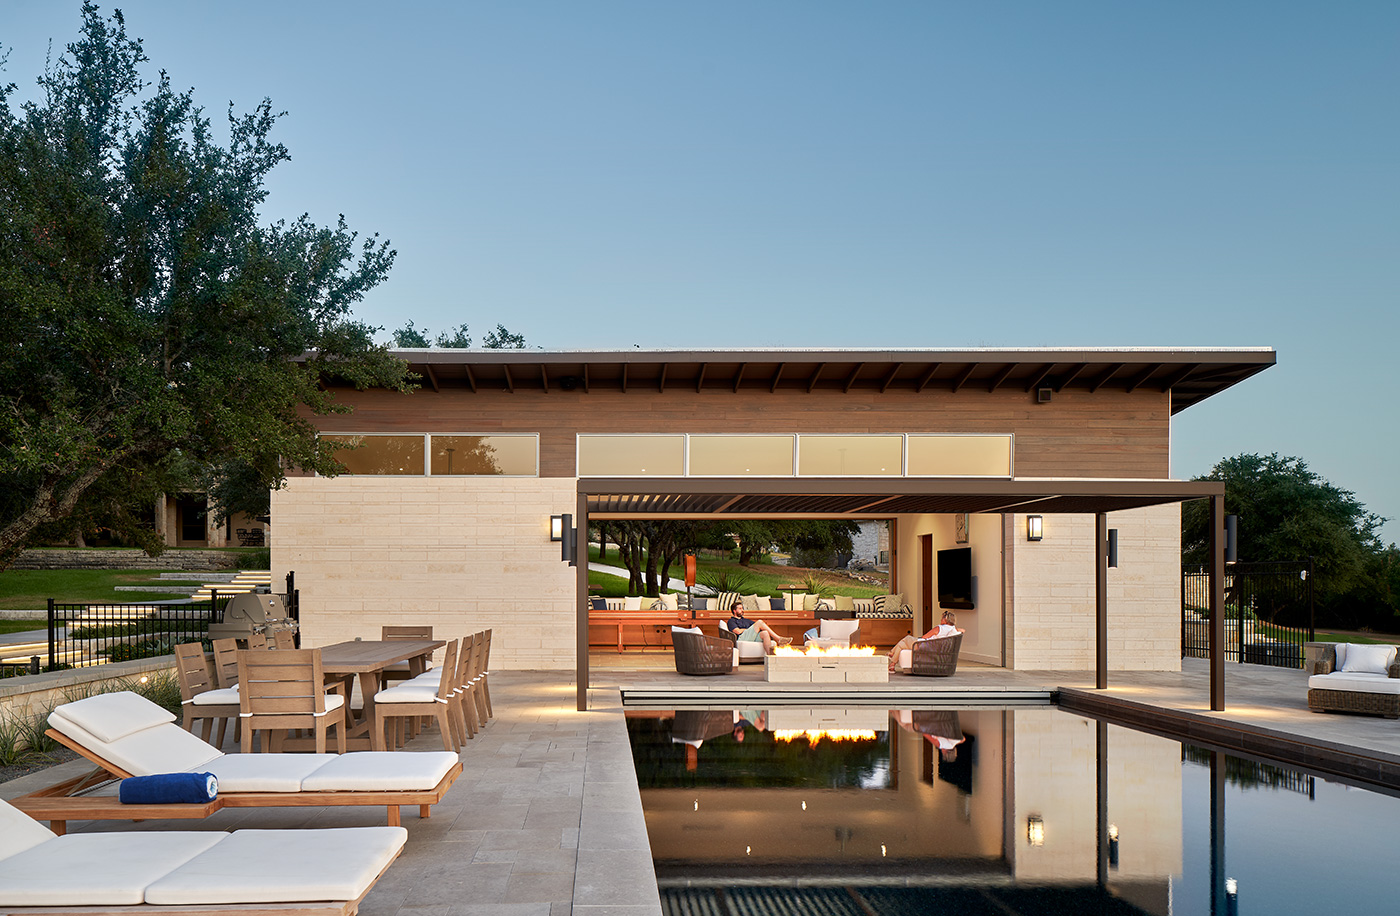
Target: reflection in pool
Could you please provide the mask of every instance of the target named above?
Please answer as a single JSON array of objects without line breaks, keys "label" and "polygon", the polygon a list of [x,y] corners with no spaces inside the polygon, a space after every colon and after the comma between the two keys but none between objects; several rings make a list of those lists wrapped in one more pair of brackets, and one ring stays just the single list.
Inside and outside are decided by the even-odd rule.
[{"label": "reflection in pool", "polygon": [[668,913],[744,914],[750,912],[879,914],[930,911],[981,913],[1080,912],[1177,914],[1326,912],[1335,902],[1336,875],[1346,875],[1350,912],[1389,912],[1400,886],[1384,852],[1400,801],[1282,768],[1234,758],[1049,708],[1002,710],[771,709],[628,712],[628,725],[657,876]]}]

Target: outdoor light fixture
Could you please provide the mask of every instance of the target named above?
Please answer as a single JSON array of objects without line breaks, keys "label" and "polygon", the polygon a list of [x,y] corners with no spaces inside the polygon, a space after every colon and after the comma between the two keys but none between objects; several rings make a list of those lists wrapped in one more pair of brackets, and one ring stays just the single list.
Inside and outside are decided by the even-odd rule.
[{"label": "outdoor light fixture", "polygon": [[1044,845],[1045,834],[1044,823],[1042,817],[1038,815],[1030,815],[1027,819],[1027,836],[1028,844],[1033,847],[1040,847]]},{"label": "outdoor light fixture", "polygon": [[564,522],[564,516],[560,515],[552,515],[550,519],[550,540],[553,542],[559,542],[563,540]]},{"label": "outdoor light fixture", "polygon": [[576,565],[577,547],[577,533],[573,525],[573,516],[569,514],[560,515],[561,525],[561,560],[572,566]]},{"label": "outdoor light fixture", "polygon": [[1109,568],[1118,568],[1118,529],[1108,529],[1107,560],[1107,564]]},{"label": "outdoor light fixture", "polygon": [[1238,515],[1225,515],[1225,562],[1232,563],[1237,562],[1237,537]]},{"label": "outdoor light fixture", "polygon": [[1043,516],[1039,515],[1029,515],[1027,518],[1027,540],[1032,541],[1040,541],[1043,537]]}]

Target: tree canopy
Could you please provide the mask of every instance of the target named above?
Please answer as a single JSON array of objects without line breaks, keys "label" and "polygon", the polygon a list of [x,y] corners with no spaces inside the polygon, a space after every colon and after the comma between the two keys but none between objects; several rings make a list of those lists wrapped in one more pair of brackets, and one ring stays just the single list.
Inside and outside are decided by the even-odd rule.
[{"label": "tree canopy", "polygon": [[[466,349],[472,347],[472,338],[469,332],[469,326],[465,323],[438,333],[435,338],[430,340],[430,330],[416,326],[414,320],[409,320],[404,326],[392,332],[391,337],[394,347],[407,348],[425,348],[432,347],[458,349]],[[497,323],[496,328],[485,335],[482,346],[487,349],[522,349],[526,346],[524,336],[511,332],[502,325]]]},{"label": "tree canopy", "polygon": [[358,237],[341,218],[333,227],[317,226],[305,215],[291,222],[262,223],[266,176],[289,152],[269,137],[280,116],[266,98],[249,114],[228,113],[228,144],[221,146],[191,91],[176,92],[163,70],[154,84],[141,77],[146,58],[139,40],[129,38],[120,11],[105,19],[85,1],[79,38],[38,78],[39,100],[14,106],[14,83],[0,89],[0,291],[9,330],[0,346],[0,567],[8,563],[40,526],[70,517],[97,495],[138,491],[176,457],[202,467],[237,462],[268,488],[280,485],[286,466],[334,474],[340,466],[304,414],[345,412],[320,382],[332,376],[359,386],[410,387],[405,365],[372,342],[373,329],[353,320],[350,307],[386,277],[396,255],[385,240]]}]

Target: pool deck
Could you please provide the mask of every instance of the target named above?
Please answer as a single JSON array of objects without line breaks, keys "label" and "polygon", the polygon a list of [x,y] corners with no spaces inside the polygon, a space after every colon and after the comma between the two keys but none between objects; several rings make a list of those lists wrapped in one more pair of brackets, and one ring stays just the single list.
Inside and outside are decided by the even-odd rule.
[{"label": "pool deck", "polygon": [[[623,715],[622,696],[676,697],[676,703],[728,705],[725,696],[740,686],[747,704],[811,703],[785,685],[765,685],[761,666],[748,666],[732,676],[693,678],[654,668],[606,668],[595,658],[588,714],[576,712],[574,681],[570,672],[495,672],[491,677],[496,718],[461,752],[465,772],[427,820],[419,820],[413,807],[402,809],[410,837],[405,853],[361,904],[363,916],[654,916],[661,912]],[[841,701],[894,708],[944,702],[996,705],[1004,701],[1031,702],[1057,692],[1066,707],[1154,730],[1177,730],[1200,742],[1251,753],[1281,756],[1303,768],[1334,772],[1354,766],[1354,776],[1400,794],[1400,721],[1364,716],[1310,713],[1306,706],[1306,676],[1300,671],[1237,664],[1227,666],[1226,712],[1209,712],[1207,662],[1188,658],[1181,672],[1112,672],[1108,691],[1092,691],[1093,672],[1017,672],[968,666],[946,679],[892,675],[889,685],[851,685],[866,696]],[[359,808],[227,809],[204,821],[69,824],[70,830],[229,829],[239,827],[325,827],[383,823],[383,809]],[[76,761],[0,784],[0,797],[9,799],[87,770],[86,762]],[[417,739],[410,749],[441,749],[435,731]]]}]

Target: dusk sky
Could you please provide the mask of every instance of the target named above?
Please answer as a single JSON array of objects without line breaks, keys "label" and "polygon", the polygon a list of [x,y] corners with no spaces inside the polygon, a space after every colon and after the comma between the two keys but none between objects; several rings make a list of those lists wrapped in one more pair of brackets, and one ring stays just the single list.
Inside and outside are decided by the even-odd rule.
[{"label": "dusk sky", "polygon": [[[243,113],[266,97],[287,114],[274,133],[294,157],[271,176],[268,220],[302,214],[388,237],[400,254],[388,281],[356,309],[359,318],[392,330],[410,319],[434,331],[467,322],[478,340],[499,321],[544,349],[662,347],[1271,346],[1279,365],[1176,417],[1171,473],[1189,478],[1242,451],[1293,455],[1391,521],[1384,540],[1400,540],[1395,380],[1400,282],[1400,3],[879,2],[504,2],[404,3],[130,0],[119,5],[152,61],[204,105],[222,134],[227,102]],[[7,0],[0,15],[0,48],[11,49],[4,77],[29,95],[52,39],[55,55],[78,35],[78,1]]]}]

